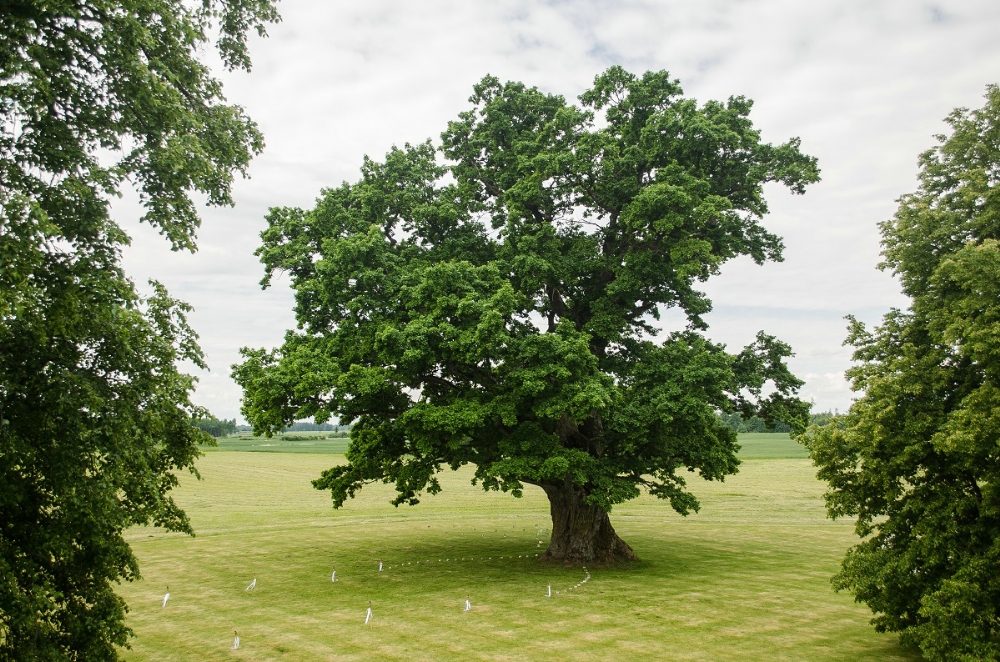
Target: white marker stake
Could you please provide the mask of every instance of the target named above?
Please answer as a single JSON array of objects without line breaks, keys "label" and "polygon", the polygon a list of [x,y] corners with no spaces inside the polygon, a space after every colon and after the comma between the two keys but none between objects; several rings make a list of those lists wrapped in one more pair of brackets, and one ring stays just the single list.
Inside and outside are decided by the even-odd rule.
[{"label": "white marker stake", "polygon": [[234,629],[234,640],[233,644],[231,648],[233,650],[239,649],[240,645],[240,639],[237,633]]},{"label": "white marker stake", "polygon": [[254,578],[250,584],[246,587],[245,591],[249,591],[254,590],[257,582],[257,578]]},{"label": "white marker stake", "polygon": [[372,617],[371,601],[369,601],[369,605],[366,612],[366,615],[364,623],[365,625],[369,624],[370,621]]},{"label": "white marker stake", "polygon": [[163,597],[162,602],[161,608],[165,608],[166,605],[170,597],[169,588],[169,586],[167,586],[167,591]]},{"label": "white marker stake", "polygon": [[550,598],[552,597],[552,592],[551,585],[549,582],[548,587],[548,591],[545,597]]},{"label": "white marker stake", "polygon": [[378,571],[381,572],[383,571],[383,563],[380,559],[379,563],[379,567]]},{"label": "white marker stake", "polygon": [[336,571],[334,570],[331,575],[331,582],[336,582]]}]

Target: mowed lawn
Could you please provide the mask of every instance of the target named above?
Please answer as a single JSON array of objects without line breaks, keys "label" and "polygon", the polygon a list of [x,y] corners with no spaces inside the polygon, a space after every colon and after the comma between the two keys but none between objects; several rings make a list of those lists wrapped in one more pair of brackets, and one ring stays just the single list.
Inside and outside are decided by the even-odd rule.
[{"label": "mowed lawn", "polygon": [[[703,505],[700,513],[684,518],[656,499],[643,498],[615,508],[611,521],[641,559],[632,568],[592,569],[588,583],[581,569],[540,564],[536,558],[549,523],[547,502],[540,491],[529,487],[520,499],[470,486],[471,469],[441,474],[444,491],[414,507],[391,507],[391,486],[370,485],[338,512],[331,509],[329,495],[309,484],[325,468],[344,461],[341,455],[300,452],[243,452],[211,449],[198,465],[204,480],[184,479],[175,497],[192,518],[196,538],[139,528],[129,534],[145,579],[119,589],[131,607],[129,623],[136,633],[127,660],[803,660],[917,660],[890,635],[876,634],[868,624],[870,613],[847,594],[833,593],[829,581],[847,547],[854,542],[850,523],[827,520],[821,498],[823,490],[802,450],[784,435],[740,435],[746,459],[739,474],[719,483],[690,480]],[[231,651],[234,629],[239,632],[241,648]],[[373,613],[370,625],[363,624],[370,599]],[[168,586],[171,597],[165,609],[160,604]],[[467,595],[473,610],[462,612]],[[256,589],[244,590],[255,576]],[[544,597],[550,582],[555,595]]]}]

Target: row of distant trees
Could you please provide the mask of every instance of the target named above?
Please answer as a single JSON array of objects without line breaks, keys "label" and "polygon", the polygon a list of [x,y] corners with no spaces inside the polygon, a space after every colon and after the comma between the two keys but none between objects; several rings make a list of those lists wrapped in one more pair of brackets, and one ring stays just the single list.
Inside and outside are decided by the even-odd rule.
[{"label": "row of distant trees", "polygon": [[[334,431],[332,432],[347,431],[350,429],[350,425],[345,425],[326,423],[296,422],[282,429],[285,431],[301,432],[316,431]],[[240,426],[248,431],[252,430],[251,426]]]},{"label": "row of distant trees", "polygon": [[[238,425],[235,418],[231,419],[218,419],[211,416],[191,420],[193,425],[216,438],[224,437],[239,432],[246,432],[251,431],[251,427],[247,425]],[[326,431],[333,432],[348,431],[351,426],[329,423],[296,422],[282,429],[283,431],[304,432]]]},{"label": "row of distant trees", "polygon": [[[758,417],[742,418],[739,413],[723,413],[719,416],[725,424],[736,432],[747,433],[792,433],[791,427],[784,422],[776,422],[772,428],[768,428],[764,420]],[[218,419],[213,417],[192,420],[194,426],[217,438],[240,432],[252,431],[249,425],[237,425],[236,419]],[[296,422],[286,427],[282,431],[305,432],[314,432],[321,431],[336,432],[349,430],[350,426],[331,423]],[[839,415],[837,412],[827,411],[810,414],[810,425],[825,425]]]},{"label": "row of distant trees", "polygon": [[[758,417],[742,418],[739,413],[721,413],[720,417],[725,424],[736,432],[745,433],[792,433],[792,428],[784,422],[775,422],[773,428],[768,428],[764,420]],[[810,414],[809,419],[809,425],[826,425],[837,417],[839,413],[835,411],[827,411]]]},{"label": "row of distant trees", "polygon": [[235,419],[219,419],[211,416],[192,420],[192,425],[216,438],[227,436],[236,432],[238,428]]}]

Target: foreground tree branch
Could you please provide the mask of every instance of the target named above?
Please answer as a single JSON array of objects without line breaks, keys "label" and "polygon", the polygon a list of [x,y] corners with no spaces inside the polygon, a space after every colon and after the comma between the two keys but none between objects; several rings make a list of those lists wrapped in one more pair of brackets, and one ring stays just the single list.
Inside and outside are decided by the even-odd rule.
[{"label": "foreground tree branch", "polygon": [[895,217],[882,224],[884,268],[893,269],[912,303],[906,311],[891,310],[873,331],[852,318],[847,343],[853,346],[856,365],[847,374],[860,395],[847,415],[822,427],[810,428],[804,439],[822,479],[828,480],[827,507],[831,517],[856,517],[856,531],[864,540],[849,551],[834,582],[838,589],[847,589],[873,610],[876,630],[899,632],[903,641],[919,646],[928,660],[1000,660],[1000,500],[1000,222],[1000,87],[989,85],[983,109],[958,109],[947,118],[952,134],[938,137],[940,145],[922,154],[919,191],[902,197]]},{"label": "foreground tree branch", "polygon": [[190,533],[190,522],[169,496],[180,471],[193,470],[199,443],[212,441],[190,422],[207,414],[189,401],[195,379],[178,371],[180,360],[204,366],[195,333],[186,324],[187,307],[153,282],[148,296],[140,296],[121,268],[120,253],[130,238],[111,218],[110,203],[126,180],[136,185],[145,208],[143,220],[158,228],[176,249],[194,250],[199,221],[192,196],[201,193],[213,204],[230,204],[231,181],[263,147],[261,134],[240,108],[222,104],[221,87],[195,55],[215,30],[221,55],[228,66],[249,67],[244,34],[277,18],[270,0],[208,0],[192,3],[163,0],[49,2],[7,0],[0,10],[0,660],[114,660],[129,638],[125,602],[114,593],[114,584],[139,578],[138,564],[122,534],[128,527],[151,524]]}]

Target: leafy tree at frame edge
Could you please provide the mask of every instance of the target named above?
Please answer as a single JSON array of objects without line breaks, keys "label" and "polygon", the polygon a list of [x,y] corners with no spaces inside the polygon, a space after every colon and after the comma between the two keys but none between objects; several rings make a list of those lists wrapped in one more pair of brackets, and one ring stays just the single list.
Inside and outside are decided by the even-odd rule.
[{"label": "leafy tree at frame edge", "polygon": [[897,275],[911,304],[906,311],[891,310],[874,330],[852,319],[847,343],[853,346],[856,365],[847,374],[860,395],[843,421],[809,430],[804,439],[819,470],[818,475],[830,483],[825,499],[831,517],[857,517],[856,531],[864,540],[849,551],[834,582],[837,589],[847,589],[873,610],[876,630],[900,632],[904,642],[918,645],[930,660],[1000,660],[1000,317],[1000,87],[989,86],[983,109],[957,109],[946,119],[953,133],[936,137],[940,145],[920,155],[919,191],[902,197],[894,218],[881,224],[884,267]]},{"label": "leafy tree at frame edge", "polygon": [[834,582],[838,589],[848,589],[877,614],[872,622],[879,631],[899,632],[904,642],[918,645],[930,660],[1000,660],[1000,490],[1000,242],[1000,87],[988,86],[985,107],[971,111],[960,107],[947,118],[952,134],[936,136],[940,145],[920,155],[920,186],[916,193],[902,196],[894,219],[882,223],[883,269],[892,269],[912,303],[906,311],[891,310],[873,331],[852,319],[849,338],[857,365],[847,373],[860,396],[842,422],[810,429],[804,438],[822,478],[830,482],[826,505],[832,517],[857,517],[857,534],[865,539],[849,551]]},{"label": "leafy tree at frame edge", "polygon": [[[797,193],[819,178],[815,160],[801,153],[797,138],[777,147],[761,142],[748,117],[752,102],[739,96],[698,106],[665,71],[635,76],[616,66],[597,76],[577,108],[558,96],[488,77],[474,87],[473,107],[447,126],[439,149],[428,143],[391,150],[383,163],[365,159],[360,181],[323,191],[315,209],[273,208],[259,253],[266,268],[265,287],[276,271],[290,274],[299,326],[276,351],[246,349],[233,374],[244,390],[243,413],[258,433],[275,432],[294,419],[353,421],[347,464],[326,470],[313,485],[331,491],[336,508],[369,481],[395,482],[397,504],[416,504],[420,492],[438,493],[437,471],[472,463],[481,486],[520,495],[525,484],[541,487],[550,500],[554,531],[545,558],[571,562],[611,562],[633,558],[633,552],[611,527],[608,511],[646,489],[685,515],[700,504],[685,488],[686,469],[719,481],[738,470],[736,433],[719,421],[718,409],[805,427],[809,407],[793,396],[801,383],[785,367],[790,347],[761,332],[748,348],[734,355],[702,336],[711,302],[694,287],[736,256],[747,255],[758,263],[781,259],[782,241],[759,224],[766,211],[763,184],[778,181]],[[663,309],[677,306],[687,315],[688,327],[654,343],[654,323]]]},{"label": "leafy tree at frame edge", "polygon": [[179,359],[203,365],[195,335],[184,320],[188,308],[153,282],[151,295],[142,298],[121,269],[121,250],[130,240],[111,216],[109,202],[128,181],[138,190],[147,221],[166,235],[174,249],[194,250],[199,220],[191,194],[202,193],[210,204],[231,204],[231,181],[262,147],[261,134],[238,106],[224,105],[220,84],[195,56],[218,25],[218,51],[228,68],[249,68],[245,36],[277,18],[270,0],[209,0],[193,3],[159,0],[40,2],[11,0],[0,14],[0,660],[113,660],[128,641],[124,601],[114,593],[114,583],[139,578],[138,564],[122,534],[128,526],[150,524],[190,533],[189,521],[169,496],[179,470],[191,469],[205,435],[191,425],[191,419],[206,414],[188,400],[195,380],[176,369]]}]

